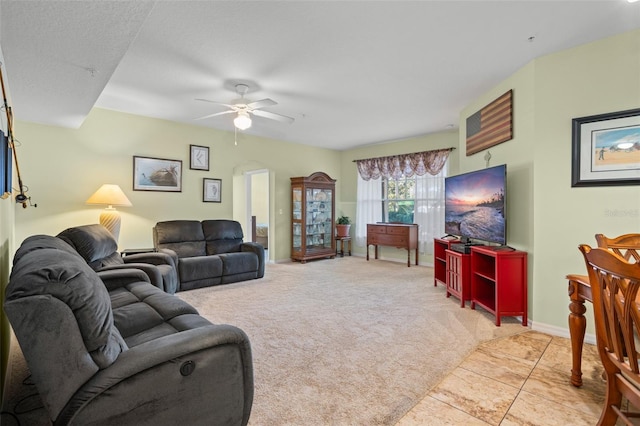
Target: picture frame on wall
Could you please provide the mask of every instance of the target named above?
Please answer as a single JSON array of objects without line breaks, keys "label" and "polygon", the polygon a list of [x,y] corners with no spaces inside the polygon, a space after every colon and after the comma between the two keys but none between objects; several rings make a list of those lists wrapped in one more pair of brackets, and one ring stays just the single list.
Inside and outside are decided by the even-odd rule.
[{"label": "picture frame on wall", "polygon": [[133,156],[133,190],[140,191],[151,191],[182,192],[182,160],[177,160],[138,156]]},{"label": "picture frame on wall", "polygon": [[572,120],[572,187],[640,185],[640,109],[629,110],[576,118]]},{"label": "picture frame on wall", "polygon": [[0,131],[2,142],[2,148],[0,151],[0,198],[5,199],[11,196],[12,192],[13,164],[13,154],[11,144],[7,135]]},{"label": "picture frame on wall", "polygon": [[221,179],[203,178],[203,202],[210,202],[221,203]]},{"label": "picture frame on wall", "polygon": [[205,146],[194,145],[190,145],[190,169],[195,170],[200,170],[209,171],[209,147]]}]

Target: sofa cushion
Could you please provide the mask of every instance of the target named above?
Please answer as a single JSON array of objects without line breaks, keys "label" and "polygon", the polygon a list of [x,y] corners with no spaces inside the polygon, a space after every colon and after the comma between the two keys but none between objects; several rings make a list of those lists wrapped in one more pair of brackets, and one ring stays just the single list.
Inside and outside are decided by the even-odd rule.
[{"label": "sofa cushion", "polygon": [[203,241],[204,237],[201,225],[199,221],[191,220],[174,220],[172,221],[168,221],[158,222],[155,227],[156,228],[157,244],[163,244],[190,241]]},{"label": "sofa cushion", "polygon": [[207,255],[213,255],[232,252],[240,252],[243,241],[243,234],[241,226],[238,221],[219,219],[221,220],[208,220],[202,221],[202,227],[206,243],[206,251]]},{"label": "sofa cushion", "polygon": [[243,233],[242,228],[239,222],[233,220],[221,219],[215,220],[206,220],[202,221],[202,227],[204,238],[208,241],[215,240],[228,239],[233,240],[238,239],[242,240],[244,236]]},{"label": "sofa cushion", "polygon": [[71,245],[58,238],[54,238],[48,235],[34,235],[25,239],[14,255],[13,263],[14,265],[24,256],[32,251],[47,248],[61,250],[67,253],[71,254],[80,258],[79,254],[75,251]]},{"label": "sofa cushion", "polygon": [[176,220],[170,221],[158,222],[155,227],[154,238],[156,247],[174,250],[180,258],[187,257],[202,256],[206,254],[205,249],[205,240],[201,223],[193,220]]},{"label": "sofa cushion", "polygon": [[215,241],[207,241],[206,246],[206,251],[207,255],[216,255],[225,253],[240,252],[242,244],[242,240],[219,240]]},{"label": "sofa cushion", "polygon": [[239,252],[237,253],[232,253],[220,254],[219,256],[223,264],[223,276],[249,272],[257,272],[259,264],[258,257],[254,252]]},{"label": "sofa cushion", "polygon": [[195,257],[181,258],[179,262],[179,273],[181,283],[191,281],[216,277],[220,277],[223,273],[223,266],[222,261],[219,256],[202,256],[200,257]]},{"label": "sofa cushion", "polygon": [[117,242],[111,233],[103,226],[99,224],[86,225],[69,228],[58,234],[58,237],[73,247],[85,260],[93,270],[99,270],[106,266],[124,263],[121,257],[117,251]]},{"label": "sofa cushion", "polygon": [[135,282],[110,292],[111,302],[113,308],[114,322],[129,347],[134,347],[142,343],[161,337],[179,332],[188,328],[187,324],[194,326],[212,325],[208,320],[184,319],[178,319],[184,316],[200,318],[196,309],[177,297],[169,297],[161,290],[145,282]]},{"label": "sofa cushion", "polygon": [[205,241],[192,241],[194,242],[172,243],[164,244],[160,246],[160,248],[173,250],[179,258],[186,258],[193,257],[202,256],[206,255],[205,246]]},{"label": "sofa cushion", "polygon": [[15,264],[11,274],[10,284],[7,288],[6,301],[38,295],[45,295],[58,299],[67,305],[75,317],[84,343],[93,360],[99,368],[106,368],[114,362],[122,351],[126,350],[127,346],[118,330],[114,325],[109,294],[97,274],[78,256],[56,248],[43,248],[24,255]]}]

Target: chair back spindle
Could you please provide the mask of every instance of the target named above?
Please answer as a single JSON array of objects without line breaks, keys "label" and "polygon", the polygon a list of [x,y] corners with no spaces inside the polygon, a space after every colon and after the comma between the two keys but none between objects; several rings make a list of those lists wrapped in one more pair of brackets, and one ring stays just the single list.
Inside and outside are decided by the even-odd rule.
[{"label": "chair back spindle", "polygon": [[609,238],[602,234],[596,234],[595,237],[599,248],[606,248],[623,257],[627,261],[631,263],[640,263],[640,234],[633,233],[617,236],[619,237]]}]

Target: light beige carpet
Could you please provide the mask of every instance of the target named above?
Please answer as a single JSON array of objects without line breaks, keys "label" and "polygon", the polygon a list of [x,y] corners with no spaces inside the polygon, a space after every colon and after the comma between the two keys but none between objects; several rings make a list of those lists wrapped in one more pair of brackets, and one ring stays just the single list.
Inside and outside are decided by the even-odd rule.
[{"label": "light beige carpet", "polygon": [[[357,256],[309,262],[268,265],[264,279],[183,292],[176,295],[195,306],[201,314],[213,322],[233,324],[241,328],[249,335],[253,350],[255,393],[250,425],[393,425],[470,352],[482,341],[526,331],[516,319],[504,318],[501,327],[495,327],[493,317],[480,309],[460,308],[457,298],[446,298],[444,287],[433,287],[432,268],[376,260],[368,261]],[[15,401],[17,396],[8,394],[9,399]]]}]

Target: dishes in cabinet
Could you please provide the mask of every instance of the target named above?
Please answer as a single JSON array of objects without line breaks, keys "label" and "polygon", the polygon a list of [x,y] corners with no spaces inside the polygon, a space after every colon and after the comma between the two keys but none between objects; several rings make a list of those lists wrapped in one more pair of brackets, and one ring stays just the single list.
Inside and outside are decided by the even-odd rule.
[{"label": "dishes in cabinet", "polygon": [[327,200],[327,196],[326,192],[322,191],[318,191],[320,192],[316,193],[314,199],[317,201],[325,201]]}]

